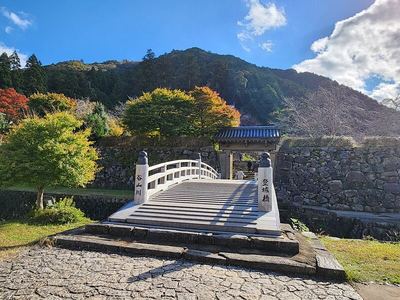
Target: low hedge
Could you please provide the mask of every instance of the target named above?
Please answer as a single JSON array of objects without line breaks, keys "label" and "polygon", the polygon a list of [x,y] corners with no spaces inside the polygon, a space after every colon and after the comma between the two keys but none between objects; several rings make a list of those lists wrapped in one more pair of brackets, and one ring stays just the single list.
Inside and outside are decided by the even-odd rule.
[{"label": "low hedge", "polygon": [[[129,199],[110,196],[84,195],[74,195],[74,199],[76,207],[83,211],[87,217],[93,220],[101,220],[105,219],[120,208],[129,201]],[[0,219],[8,220],[22,218],[35,209],[35,205],[36,193],[23,191],[0,190]],[[71,196],[72,195],[58,194],[45,194],[45,197],[53,197],[57,199],[61,197]]]}]

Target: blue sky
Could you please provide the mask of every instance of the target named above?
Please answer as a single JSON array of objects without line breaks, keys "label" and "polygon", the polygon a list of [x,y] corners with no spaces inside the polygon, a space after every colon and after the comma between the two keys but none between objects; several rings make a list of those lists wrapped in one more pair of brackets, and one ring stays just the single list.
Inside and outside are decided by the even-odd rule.
[{"label": "blue sky", "polygon": [[[0,0],[0,49],[17,49],[22,54],[29,55],[34,52],[44,64],[73,59],[82,59],[86,62],[102,61],[112,59],[141,60],[147,48],[152,48],[157,55],[176,49],[196,47],[222,54],[232,54],[257,65],[278,68],[295,68],[302,71],[312,71],[332,78],[368,93],[382,82],[398,83],[397,79],[373,70],[360,75],[357,82],[347,78],[341,79],[339,70],[336,74],[330,74],[326,62],[319,62],[319,55],[327,50],[325,39],[321,50],[315,42],[324,38],[334,42],[331,36],[338,22],[347,20],[357,14],[370,8],[374,0],[237,0],[155,0],[151,1],[139,0],[74,0],[62,1],[42,0],[38,1],[24,0]],[[375,2],[393,2],[386,5],[396,5],[400,0],[378,0]]]}]

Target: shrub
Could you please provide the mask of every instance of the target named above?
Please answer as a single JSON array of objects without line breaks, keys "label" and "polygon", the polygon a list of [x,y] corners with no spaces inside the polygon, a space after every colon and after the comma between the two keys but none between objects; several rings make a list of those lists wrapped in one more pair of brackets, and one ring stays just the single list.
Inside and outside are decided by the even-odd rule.
[{"label": "shrub", "polygon": [[310,231],[307,225],[303,223],[303,222],[299,220],[294,218],[290,218],[290,223],[292,227],[293,228],[298,231],[301,232],[306,232]]},{"label": "shrub", "polygon": [[80,209],[76,208],[72,197],[66,197],[58,200],[53,206],[46,208],[42,210],[36,210],[32,212],[30,216],[30,220],[35,223],[44,224],[66,224],[79,222],[85,220],[85,215]]}]

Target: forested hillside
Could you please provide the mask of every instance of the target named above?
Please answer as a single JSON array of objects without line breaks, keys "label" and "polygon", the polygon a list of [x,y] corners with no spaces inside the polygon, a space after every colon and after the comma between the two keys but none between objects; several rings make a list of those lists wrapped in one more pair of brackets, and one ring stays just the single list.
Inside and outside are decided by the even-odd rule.
[{"label": "forested hillside", "polygon": [[[274,120],[274,112],[279,111],[283,106],[285,98],[291,98],[297,101],[307,101],[307,96],[322,89],[334,95],[340,95],[346,99],[338,100],[349,113],[345,118],[355,118],[356,131],[368,133],[369,124],[375,119],[385,113],[393,115],[393,111],[383,106],[367,96],[327,78],[309,73],[298,73],[293,70],[282,70],[259,67],[231,55],[219,55],[204,51],[198,48],[192,48],[182,51],[175,51],[156,57],[152,51],[148,51],[141,62],[121,61],[108,61],[100,63],[86,64],[80,61],[70,61],[44,66],[44,74],[47,84],[46,91],[61,93],[74,98],[88,98],[102,102],[110,109],[120,102],[124,102],[130,97],[136,97],[141,95],[143,91],[151,91],[158,87],[176,88],[188,91],[197,86],[202,86],[206,85],[219,92],[226,101],[241,111],[243,124],[263,124]],[[16,89],[28,95],[34,89],[23,85],[30,85],[31,75]],[[29,68],[23,72],[28,73]]]}]

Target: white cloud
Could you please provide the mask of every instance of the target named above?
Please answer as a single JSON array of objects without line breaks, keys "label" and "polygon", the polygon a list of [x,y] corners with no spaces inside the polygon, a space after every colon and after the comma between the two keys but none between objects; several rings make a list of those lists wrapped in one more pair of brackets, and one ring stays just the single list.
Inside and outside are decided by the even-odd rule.
[{"label": "white cloud", "polygon": [[28,58],[29,57],[25,54],[21,53],[18,49],[11,47],[6,46],[4,43],[0,42],[0,54],[5,52],[7,55],[11,55],[15,50],[20,58],[21,66],[25,66],[26,62]]},{"label": "white cloud", "polygon": [[20,28],[24,30],[28,28],[28,27],[32,25],[32,21],[23,13],[19,13],[19,16],[18,14],[8,10],[7,8],[3,7],[1,7],[1,13],[7,18],[14,24]]},{"label": "white cloud", "polygon": [[10,26],[6,26],[5,28],[5,32],[8,34],[10,34],[13,30],[14,29]]},{"label": "white cloud", "polygon": [[248,34],[255,36],[259,36],[263,34],[268,30],[282,26],[286,24],[286,20],[285,13],[283,8],[277,8],[274,3],[268,3],[264,5],[258,0],[250,0],[246,2],[249,10],[243,21],[239,21],[237,25],[243,26]]},{"label": "white cloud", "polygon": [[313,42],[312,46],[311,44],[311,49],[312,51],[317,53],[322,52],[326,49],[328,41],[328,37],[323,37],[325,38],[322,38]]},{"label": "white cloud", "polygon": [[370,94],[370,96],[376,99],[382,99],[389,98],[394,99],[400,92],[400,83],[380,83]]},{"label": "white cloud", "polygon": [[[331,35],[317,40],[312,44],[311,49],[317,54],[314,58],[306,60],[292,67],[300,72],[308,71],[329,77],[341,83],[368,94],[378,100],[388,97],[393,97],[396,93],[400,93],[400,0],[376,0],[371,6],[350,18],[337,22]],[[367,79],[376,74],[383,80],[369,91],[366,83]]]},{"label": "white cloud", "polygon": [[264,42],[260,44],[259,45],[261,49],[266,51],[267,52],[272,52],[273,44],[271,41],[268,41]]},{"label": "white cloud", "polygon": [[237,38],[238,38],[243,48],[247,51],[246,48],[250,50],[244,43],[248,41],[251,41],[255,38],[263,35],[269,30],[280,27],[286,25],[286,18],[285,13],[283,8],[279,8],[273,3],[262,4],[259,0],[247,0],[246,4],[249,9],[247,14],[242,21],[238,21],[237,24],[243,29],[237,34]]},{"label": "white cloud", "polygon": [[248,39],[251,39],[251,36],[244,32],[240,32],[237,34],[237,38],[241,41],[244,41]]}]

